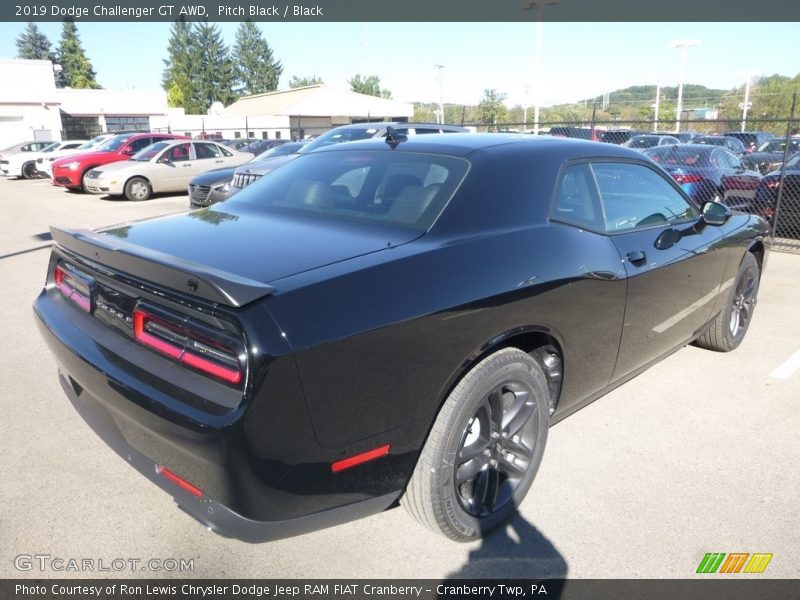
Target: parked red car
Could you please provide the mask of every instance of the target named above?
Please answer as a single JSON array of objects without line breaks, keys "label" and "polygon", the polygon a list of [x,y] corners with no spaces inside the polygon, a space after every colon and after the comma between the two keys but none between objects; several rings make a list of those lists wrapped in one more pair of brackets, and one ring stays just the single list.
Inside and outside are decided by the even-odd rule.
[{"label": "parked red car", "polygon": [[53,166],[53,184],[71,189],[86,191],[84,185],[84,176],[90,170],[98,166],[129,159],[134,154],[156,142],[175,139],[189,139],[184,136],[159,133],[126,133],[114,136],[105,142],[94,151],[82,154],[73,155],[54,161]]}]

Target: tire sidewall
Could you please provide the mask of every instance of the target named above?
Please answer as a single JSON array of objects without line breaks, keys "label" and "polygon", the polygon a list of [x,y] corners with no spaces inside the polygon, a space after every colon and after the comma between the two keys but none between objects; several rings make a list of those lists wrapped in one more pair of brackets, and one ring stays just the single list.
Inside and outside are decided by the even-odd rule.
[{"label": "tire sidewall", "polygon": [[724,309],[724,316],[723,320],[725,340],[730,349],[735,349],[741,344],[747,333],[752,322],[753,314],[751,313],[750,317],[745,325],[737,336],[734,336],[730,330],[730,320],[737,287],[741,279],[745,274],[748,269],[752,268],[755,275],[755,279],[753,297],[754,301],[753,308],[753,312],[757,304],[757,298],[760,282],[760,272],[758,267],[758,263],[752,253],[747,252],[741,262],[735,278],[732,284],[728,299]]},{"label": "tire sidewall", "polygon": [[[468,375],[467,386],[459,391],[459,398],[448,398],[456,401],[458,405],[446,421],[447,433],[439,449],[440,453],[435,464],[439,465],[434,489],[438,490],[445,519],[451,527],[466,539],[477,539],[506,520],[517,508],[529,489],[541,462],[546,443],[549,421],[548,387],[543,374],[532,358],[522,352],[504,357],[505,361],[499,368],[488,367],[485,363],[480,365]],[[469,514],[461,507],[454,482],[456,457],[461,444],[465,428],[487,394],[495,387],[507,381],[520,381],[528,385],[540,414],[540,427],[536,434],[535,447],[528,471],[515,490],[512,499],[492,515],[479,519]]]}]

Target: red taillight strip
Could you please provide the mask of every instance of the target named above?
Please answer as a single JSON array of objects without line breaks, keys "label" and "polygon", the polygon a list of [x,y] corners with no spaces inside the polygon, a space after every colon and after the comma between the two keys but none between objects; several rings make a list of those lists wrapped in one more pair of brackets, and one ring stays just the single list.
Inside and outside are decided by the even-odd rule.
[{"label": "red taillight strip", "polygon": [[384,456],[389,455],[390,446],[389,444],[337,461],[331,464],[331,469],[333,473],[336,473]]},{"label": "red taillight strip", "polygon": [[66,275],[63,269],[57,265],[54,276],[56,286],[66,298],[70,300],[87,313],[91,311],[91,302],[89,298],[80,293],[68,284],[65,280]]},{"label": "red taillight strip", "polygon": [[201,489],[195,486],[174,473],[166,468],[161,466],[156,466],[156,473],[161,476],[162,476],[190,494],[196,497],[201,497],[205,494]]},{"label": "red taillight strip", "polygon": [[133,313],[133,327],[135,339],[148,346],[184,364],[232,384],[237,384],[241,382],[242,376],[241,370],[234,370],[226,368],[175,345],[167,342],[145,331],[145,323],[149,320],[156,320],[155,318],[140,309],[135,309]]}]

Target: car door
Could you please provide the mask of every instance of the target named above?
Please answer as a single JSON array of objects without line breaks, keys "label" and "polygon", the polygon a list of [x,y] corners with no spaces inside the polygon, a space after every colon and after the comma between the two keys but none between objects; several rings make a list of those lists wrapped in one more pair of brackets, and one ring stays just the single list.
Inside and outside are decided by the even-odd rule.
[{"label": "car door", "polygon": [[721,189],[724,203],[734,209],[746,211],[750,211],[752,207],[761,177],[757,172],[748,169],[740,158],[732,153],[723,149],[714,150],[711,160],[717,164],[721,174]]},{"label": "car door", "polygon": [[[157,191],[186,191],[189,181],[193,176],[192,143],[186,142],[168,147],[156,161],[157,187]],[[156,184],[154,180],[154,192],[156,188]]]},{"label": "car door", "polygon": [[192,172],[192,176],[217,168],[224,167],[226,163],[225,158],[219,146],[213,143],[207,142],[193,142],[195,157],[193,164],[189,170]]},{"label": "car door", "polygon": [[[695,227],[699,220],[700,210],[673,182],[651,165],[632,162],[592,162],[592,168],[601,199],[605,231],[614,242],[624,265],[627,279],[626,305],[622,337],[613,377],[617,380],[686,342],[698,332],[711,316],[714,301],[719,292],[725,257],[717,247],[722,235],[718,228],[706,226]],[[668,239],[677,232],[683,233],[676,239]]]}]

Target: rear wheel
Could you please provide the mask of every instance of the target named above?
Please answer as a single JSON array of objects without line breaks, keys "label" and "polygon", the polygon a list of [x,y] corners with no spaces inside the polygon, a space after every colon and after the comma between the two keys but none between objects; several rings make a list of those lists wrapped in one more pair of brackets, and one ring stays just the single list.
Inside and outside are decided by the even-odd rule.
[{"label": "rear wheel", "polygon": [[124,189],[124,193],[127,199],[133,201],[140,201],[147,200],[150,196],[152,192],[151,186],[147,180],[141,177],[134,177],[126,182]]},{"label": "rear wheel", "polygon": [[545,374],[533,358],[518,349],[506,348],[489,356],[476,365],[451,392],[434,424],[402,501],[407,510],[422,524],[457,541],[474,540],[505,522],[526,495],[542,459],[549,425],[549,393]]},{"label": "rear wheel", "polygon": [[743,259],[731,288],[726,304],[714,320],[708,330],[701,335],[696,341],[696,345],[707,349],[724,352],[730,351],[736,348],[744,338],[750,324],[757,300],[757,296],[760,278],[760,272],[757,260],[753,254],[748,252]]},{"label": "rear wheel", "polygon": [[24,179],[30,179],[34,178],[38,176],[38,173],[35,162],[28,162],[23,165],[21,172]]}]

